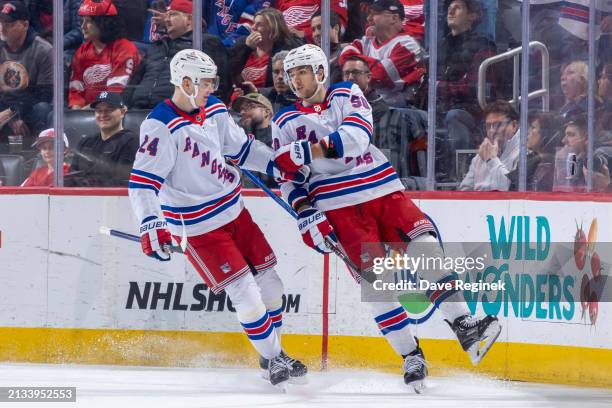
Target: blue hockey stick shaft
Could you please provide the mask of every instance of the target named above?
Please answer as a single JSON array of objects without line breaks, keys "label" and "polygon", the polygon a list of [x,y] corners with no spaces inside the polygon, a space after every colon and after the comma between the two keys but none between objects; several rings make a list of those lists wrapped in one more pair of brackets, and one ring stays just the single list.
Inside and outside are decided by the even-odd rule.
[{"label": "blue hockey stick shaft", "polygon": [[299,218],[296,213],[283,199],[278,196],[262,181],[256,176],[248,170],[241,168],[242,172],[254,183],[282,207],[295,219]]},{"label": "blue hockey stick shaft", "polygon": [[[139,236],[106,227],[100,227],[99,232],[102,234],[112,236],[123,239],[136,242],[140,242],[141,240]],[[177,253],[184,253],[183,249],[180,246],[168,245],[170,252]]]},{"label": "blue hockey stick shaft", "polygon": [[[299,218],[297,214],[283,199],[279,197],[262,181],[256,176],[246,169],[241,169],[243,173],[269,196],[289,213],[295,219]],[[362,277],[369,282],[372,283],[374,278],[370,273],[367,277],[363,272],[348,256],[344,251],[329,238],[325,236],[325,242],[328,247],[352,269],[358,273]]]}]

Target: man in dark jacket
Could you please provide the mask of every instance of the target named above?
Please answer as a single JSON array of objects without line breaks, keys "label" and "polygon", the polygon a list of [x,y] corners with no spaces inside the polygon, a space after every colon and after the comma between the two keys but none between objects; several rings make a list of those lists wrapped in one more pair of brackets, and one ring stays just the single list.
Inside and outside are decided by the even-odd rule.
[{"label": "man in dark jacket", "polygon": [[[173,0],[168,7],[163,20],[166,27],[167,37],[153,43],[148,50],[147,54],[136,71],[123,95],[125,101],[130,108],[151,109],[162,100],[171,96],[174,91],[174,87],[170,82],[170,73],[169,62],[176,53],[184,49],[192,48],[192,2],[187,0]],[[220,79],[219,89],[216,94],[225,102],[229,99],[230,86],[227,51],[219,39],[211,35],[203,34],[202,50],[214,60],[217,66]]]},{"label": "man in dark jacket", "polygon": [[22,1],[12,0],[2,3],[0,12],[0,129],[10,126],[10,133],[14,135],[21,135],[25,137],[24,145],[29,145],[34,141],[29,138],[31,134],[35,135],[47,127],[47,118],[51,108],[50,104],[53,93],[53,75],[52,46],[40,37],[29,26],[29,11]]},{"label": "man in dark jacket", "polygon": [[371,73],[368,64],[358,56],[349,56],[343,61],[342,70],[343,80],[353,82],[361,89],[372,109],[373,122],[374,128],[371,142],[385,154],[400,177],[405,178],[415,176],[424,176],[419,168],[416,151],[420,149],[422,157],[426,147],[426,112],[413,109],[390,107],[376,90],[370,85]]},{"label": "man in dark jacket", "polygon": [[95,120],[101,132],[88,136],[81,140],[74,152],[74,157],[71,167],[71,172],[65,176],[65,186],[98,187],[127,187],[130,174],[138,147],[138,135],[131,131],[123,128],[123,119],[127,111],[120,94],[105,91],[100,93],[91,106],[95,111]]},{"label": "man in dark jacket", "polygon": [[475,130],[481,118],[482,112],[477,100],[477,82],[479,66],[485,59],[495,54],[495,45],[485,34],[477,32],[475,28],[482,17],[482,10],[479,0],[450,0],[448,3],[447,20],[449,32],[442,41],[438,50],[437,97],[437,110],[441,115],[448,130],[448,135],[440,144],[443,160],[438,161],[442,164],[439,169],[445,178],[455,179],[455,153],[457,149],[467,149],[476,147],[472,142],[472,134]]}]

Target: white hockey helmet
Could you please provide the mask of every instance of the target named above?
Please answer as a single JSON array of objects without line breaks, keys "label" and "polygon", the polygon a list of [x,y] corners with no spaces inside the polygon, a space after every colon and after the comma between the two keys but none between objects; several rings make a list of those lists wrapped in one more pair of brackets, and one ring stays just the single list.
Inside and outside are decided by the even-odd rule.
[{"label": "white hockey helmet", "polygon": [[[213,92],[217,90],[219,83],[219,79],[217,75],[217,67],[213,60],[205,53],[201,51],[193,49],[185,49],[176,53],[170,63],[170,69],[171,77],[170,81],[173,85],[178,86],[183,94],[188,97],[195,109],[196,108],[195,99],[198,93],[198,86],[201,79],[213,79]],[[182,82],[185,77],[192,79],[191,80],[195,86],[195,91],[194,95],[187,95],[182,86]]]},{"label": "white hockey helmet", "polygon": [[[303,66],[311,66],[316,80],[320,84],[324,84],[329,75],[329,66],[327,58],[323,50],[319,47],[313,44],[306,44],[299,47],[292,49],[286,56],[283,62],[285,81],[295,93],[288,74],[288,71],[293,68]],[[319,81],[316,74],[322,65],[324,75],[322,80]]]}]

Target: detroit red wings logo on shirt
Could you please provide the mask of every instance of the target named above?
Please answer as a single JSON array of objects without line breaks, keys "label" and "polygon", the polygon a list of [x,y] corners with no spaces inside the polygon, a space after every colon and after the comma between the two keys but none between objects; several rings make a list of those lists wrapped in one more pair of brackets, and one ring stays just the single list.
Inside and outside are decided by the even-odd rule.
[{"label": "detroit red wings logo on shirt", "polygon": [[309,21],[314,14],[319,10],[319,5],[313,5],[311,6],[292,6],[285,10],[283,13],[284,18],[288,26],[293,27],[298,26]]}]

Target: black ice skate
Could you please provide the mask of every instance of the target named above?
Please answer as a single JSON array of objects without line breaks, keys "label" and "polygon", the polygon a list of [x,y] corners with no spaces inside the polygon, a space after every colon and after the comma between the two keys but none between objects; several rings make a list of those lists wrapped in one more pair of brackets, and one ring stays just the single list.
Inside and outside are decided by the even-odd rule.
[{"label": "black ice skate", "polygon": [[424,379],[428,376],[427,366],[423,352],[418,346],[418,339],[417,342],[417,349],[405,356],[403,365],[404,381],[407,385],[411,386],[417,394],[421,394],[425,387],[424,384]]},{"label": "black ice skate", "polygon": [[[280,357],[281,357],[289,369],[290,377],[289,382],[295,384],[304,384],[307,382],[306,375],[308,371],[306,366],[300,361],[292,358],[282,351]],[[269,374],[268,367],[269,361],[262,356],[260,356],[259,361],[260,368],[262,369],[262,377],[267,380],[269,380]]]},{"label": "black ice skate", "polygon": [[464,351],[467,352],[473,364],[476,365],[481,361],[498,337],[501,331],[501,327],[496,316],[488,315],[479,320],[474,316],[466,315],[457,318],[452,324],[447,320],[447,322],[455,333]]},{"label": "black ice skate", "polygon": [[280,388],[284,389],[284,383],[289,380],[290,376],[289,369],[280,354],[279,356],[272,359],[268,360],[268,378],[271,384]]}]

